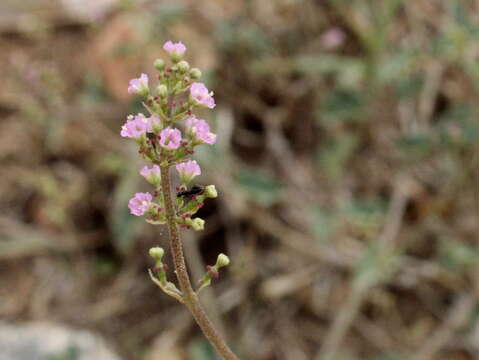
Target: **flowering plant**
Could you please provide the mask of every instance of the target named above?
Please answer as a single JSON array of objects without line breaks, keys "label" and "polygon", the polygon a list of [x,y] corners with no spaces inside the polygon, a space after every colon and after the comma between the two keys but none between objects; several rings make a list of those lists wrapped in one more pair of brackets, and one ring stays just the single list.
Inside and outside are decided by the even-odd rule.
[{"label": "flowering plant", "polygon": [[[216,106],[213,94],[204,84],[196,81],[201,77],[201,70],[191,67],[183,58],[186,48],[181,42],[175,43],[167,41],[162,48],[168,53],[171,63],[168,67],[163,59],[156,60],[154,65],[159,74],[159,82],[154,90],[151,90],[148,76],[142,73],[139,78],[130,80],[128,90],[129,94],[136,94],[146,99],[143,103],[149,115],[140,114],[128,116],[120,132],[122,137],[133,139],[139,145],[139,154],[153,166],[144,166],[139,173],[156,189],[151,193],[136,193],[128,204],[131,214],[144,217],[149,224],[167,224],[169,230],[170,244],[175,269],[180,289],[172,282],[168,281],[166,273],[167,265],[162,262],[164,249],[160,247],[152,247],[149,252],[155,263],[154,269],[149,271],[150,277],[163,291],[188,307],[204,334],[224,359],[238,359],[228,347],[207,316],[200,303],[197,294],[219,276],[219,268],[229,265],[229,258],[223,254],[219,254],[215,265],[208,265],[206,272],[194,291],[186,267],[178,227],[199,231],[203,230],[205,221],[198,217],[192,218],[202,206],[205,199],[217,197],[217,192],[214,185],[202,186],[194,185],[190,187],[192,180],[201,174],[201,168],[195,160],[191,160],[195,147],[203,144],[212,145],[216,142],[216,137],[205,120],[196,118],[192,111],[198,108],[207,108],[212,109]],[[173,197],[171,192],[170,169],[173,165],[177,170],[181,183],[177,188],[177,197]]]}]

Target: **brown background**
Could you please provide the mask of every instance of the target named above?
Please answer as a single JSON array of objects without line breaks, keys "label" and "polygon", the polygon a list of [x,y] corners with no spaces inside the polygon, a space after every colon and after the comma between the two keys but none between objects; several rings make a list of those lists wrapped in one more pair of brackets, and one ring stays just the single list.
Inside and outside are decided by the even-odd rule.
[{"label": "brown background", "polygon": [[160,292],[148,279],[146,269],[152,265],[146,253],[150,246],[167,244],[165,231],[128,214],[127,201],[134,193],[148,188],[136,172],[143,166],[132,144],[118,135],[128,113],[140,111],[140,104],[125,92],[129,80],[144,71],[154,76],[152,61],[163,54],[161,47],[165,40],[183,41],[188,46],[187,61],[203,70],[203,79],[215,93],[218,108],[204,114],[219,136],[215,148],[203,148],[196,157],[204,170],[199,182],[216,184],[220,195],[200,211],[208,223],[204,232],[184,234],[191,274],[197,280],[220,251],[229,254],[233,263],[201,300],[242,359],[281,359],[296,360],[367,359],[380,360],[475,359],[479,357],[478,288],[478,174],[479,1],[322,0],[227,1],[1,0],[0,9],[0,317],[10,323],[52,321],[100,332],[124,359],[215,359],[185,309]]}]

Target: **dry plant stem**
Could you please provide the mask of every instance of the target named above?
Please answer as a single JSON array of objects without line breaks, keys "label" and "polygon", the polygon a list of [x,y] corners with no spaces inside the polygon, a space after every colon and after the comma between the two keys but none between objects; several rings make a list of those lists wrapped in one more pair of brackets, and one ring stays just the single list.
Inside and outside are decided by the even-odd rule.
[{"label": "dry plant stem", "polygon": [[476,296],[466,294],[458,297],[445,319],[443,323],[427,340],[411,358],[413,360],[428,360],[433,359],[436,355],[447,343],[451,341],[456,333],[466,325],[469,320],[473,315],[477,300]]},{"label": "dry plant stem", "polygon": [[169,170],[169,166],[161,166],[161,185],[164,198],[165,208],[169,232],[170,242],[174,265],[180,288],[183,294],[183,301],[190,311],[206,337],[219,354],[226,360],[239,360],[236,356],[230,349],[216,329],[211,321],[208,317],[199,301],[198,297],[192,287],[186,267],[181,241],[177,225],[175,221],[175,209],[172,198],[171,191]]},{"label": "dry plant stem", "polygon": [[[317,355],[315,360],[332,360],[337,354],[343,338],[346,334],[359,311],[363,302],[367,296],[370,289],[378,284],[369,284],[369,285],[354,287],[351,295],[348,299],[336,318],[334,319],[331,332],[327,334],[326,338],[323,345]],[[401,174],[396,181],[392,199],[388,212],[384,228],[377,241],[380,247],[381,256],[386,255],[392,251],[395,247],[395,241],[399,233],[408,197],[408,188],[407,190],[408,180]]]},{"label": "dry plant stem", "polygon": [[367,292],[367,288],[357,288],[348,299],[346,304],[335,319],[333,325],[333,327],[325,342],[316,357],[316,360],[333,360],[339,348],[342,340],[348,329],[358,312],[360,308],[365,295]]}]

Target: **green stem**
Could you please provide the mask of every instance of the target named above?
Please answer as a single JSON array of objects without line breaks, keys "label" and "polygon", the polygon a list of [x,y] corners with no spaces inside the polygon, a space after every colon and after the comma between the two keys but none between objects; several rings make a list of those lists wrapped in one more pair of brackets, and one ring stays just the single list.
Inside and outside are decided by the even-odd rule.
[{"label": "green stem", "polygon": [[180,288],[183,294],[183,299],[184,303],[189,309],[205,336],[220,355],[226,360],[239,360],[231,350],[216,329],[204,310],[195,292],[192,287],[186,267],[181,241],[177,225],[175,219],[175,208],[172,199],[169,170],[169,166],[161,166],[161,186],[164,200],[168,229],[169,229],[170,243],[175,268]]}]

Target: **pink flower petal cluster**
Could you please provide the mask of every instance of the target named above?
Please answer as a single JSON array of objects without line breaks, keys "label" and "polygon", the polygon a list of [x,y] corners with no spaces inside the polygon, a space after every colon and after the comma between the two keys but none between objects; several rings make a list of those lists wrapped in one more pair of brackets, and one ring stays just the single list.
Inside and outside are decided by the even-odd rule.
[{"label": "pink flower petal cluster", "polygon": [[181,137],[181,131],[175,128],[167,127],[160,132],[160,145],[164,148],[171,150],[177,149],[180,146],[182,138]]},{"label": "pink flower petal cluster", "polygon": [[203,83],[195,82],[191,84],[190,90],[190,94],[191,98],[195,100],[198,104],[205,106],[211,109],[213,109],[216,105],[213,96],[213,92],[209,92],[205,85]]},{"label": "pink flower petal cluster", "polygon": [[190,182],[193,178],[201,174],[201,169],[200,167],[195,160],[190,160],[185,162],[177,164],[176,168],[179,174],[182,184],[186,184]]},{"label": "pink flower petal cluster", "polygon": [[147,212],[152,204],[152,202],[151,204],[153,198],[151,194],[147,192],[148,193],[136,193],[134,197],[129,200],[129,202],[128,206],[130,210],[130,213],[137,216],[140,216]]},{"label": "pink flower petal cluster", "polygon": [[322,34],[321,38],[320,36],[320,41],[323,46],[328,49],[333,49],[343,44],[346,39],[346,35],[345,33],[341,28],[337,27],[333,27]]},{"label": "pink flower petal cluster", "polygon": [[172,41],[168,41],[163,45],[163,49],[167,52],[172,56],[182,56],[186,50],[186,46],[181,42],[173,43]]},{"label": "pink flower petal cluster", "polygon": [[148,168],[148,166],[144,166],[140,171],[140,175],[144,177],[146,180],[152,184],[157,185],[161,182],[161,170],[159,166],[155,164],[151,167],[153,168]]},{"label": "pink flower petal cluster", "polygon": [[139,114],[131,118],[128,119],[121,129],[121,133],[120,133],[122,137],[134,138],[138,138],[147,132],[151,132],[152,128],[152,118],[146,118],[143,114]]},{"label": "pink flower petal cluster", "polygon": [[208,123],[204,120],[198,119],[193,115],[187,119],[185,124],[187,130],[194,138],[202,143],[213,145],[216,141],[216,134],[211,132]]},{"label": "pink flower petal cluster", "polygon": [[131,94],[137,94],[143,92],[148,91],[148,80],[149,80],[147,75],[142,73],[140,77],[130,80],[128,88],[128,93]]}]

